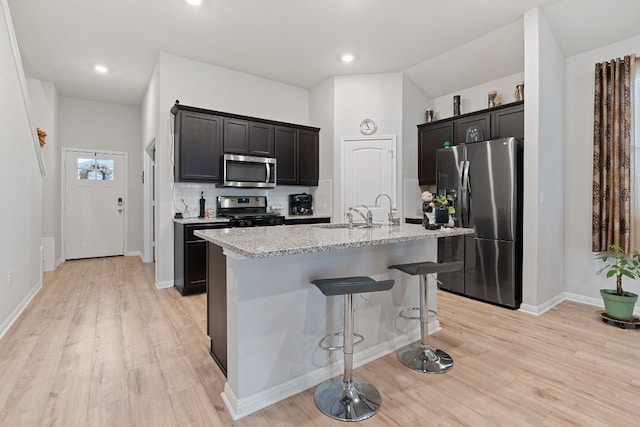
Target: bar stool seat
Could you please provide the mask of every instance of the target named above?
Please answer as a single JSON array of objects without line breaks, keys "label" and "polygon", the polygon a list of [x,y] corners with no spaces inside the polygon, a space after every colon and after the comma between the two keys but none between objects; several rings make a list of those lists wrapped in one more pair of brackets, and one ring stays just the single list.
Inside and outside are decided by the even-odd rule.
[{"label": "bar stool seat", "polygon": [[389,269],[396,269],[413,276],[420,275],[420,305],[419,309],[420,313],[421,338],[419,343],[413,343],[400,348],[396,353],[399,361],[408,368],[425,373],[445,373],[452,369],[453,365],[453,360],[450,355],[439,349],[434,348],[429,345],[428,318],[429,313],[428,306],[428,300],[427,275],[437,273],[447,273],[457,271],[462,269],[465,264],[461,261],[439,263],[435,262],[422,262],[392,265]]},{"label": "bar stool seat", "polygon": [[322,339],[320,346],[325,349],[333,349],[342,348],[344,355],[344,376],[335,377],[325,381],[316,387],[314,398],[317,408],[331,418],[343,421],[359,421],[369,418],[377,413],[381,404],[381,396],[376,387],[364,380],[352,376],[354,336],[354,311],[353,294],[383,291],[391,289],[394,284],[394,280],[386,280],[378,281],[366,276],[320,279],[311,281],[326,296],[344,295],[344,324],[343,329],[344,343],[342,347],[327,348],[322,346]]}]

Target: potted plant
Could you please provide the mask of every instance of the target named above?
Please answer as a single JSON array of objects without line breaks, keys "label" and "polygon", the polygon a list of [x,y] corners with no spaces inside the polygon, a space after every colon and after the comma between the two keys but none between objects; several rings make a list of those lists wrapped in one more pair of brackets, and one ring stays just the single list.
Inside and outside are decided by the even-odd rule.
[{"label": "potted plant", "polygon": [[616,277],[616,289],[601,289],[600,292],[604,302],[606,315],[612,318],[620,320],[631,320],[633,317],[633,311],[639,295],[623,290],[622,283],[623,276],[632,279],[636,279],[640,278],[640,253],[636,250],[631,255],[627,255],[620,246],[615,245],[611,245],[608,251],[596,253],[596,258],[603,262],[604,266],[595,273],[599,275],[606,271],[606,278]]},{"label": "potted plant", "polygon": [[453,214],[455,213],[454,200],[451,195],[446,195],[443,194],[436,196],[432,203],[435,208],[435,217],[436,223],[445,224],[449,222],[449,215]]}]

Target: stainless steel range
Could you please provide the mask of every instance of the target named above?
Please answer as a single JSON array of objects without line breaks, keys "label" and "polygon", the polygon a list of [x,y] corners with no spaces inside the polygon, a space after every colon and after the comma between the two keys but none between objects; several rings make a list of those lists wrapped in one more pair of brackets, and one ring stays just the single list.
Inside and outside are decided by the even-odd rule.
[{"label": "stainless steel range", "polygon": [[267,211],[267,201],[266,196],[217,196],[217,210],[216,215],[219,217],[228,218],[232,227],[243,227],[262,226],[283,225],[285,221],[285,217],[277,213]]}]

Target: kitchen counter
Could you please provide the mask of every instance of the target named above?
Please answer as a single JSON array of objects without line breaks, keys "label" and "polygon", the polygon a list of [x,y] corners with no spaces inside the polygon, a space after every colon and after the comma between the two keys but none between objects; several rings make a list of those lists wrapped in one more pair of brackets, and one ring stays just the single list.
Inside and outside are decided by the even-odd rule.
[{"label": "kitchen counter", "polygon": [[[189,218],[175,218],[172,220],[176,223],[185,224],[200,224],[221,223],[225,223],[229,222],[229,218],[223,218],[219,217],[207,218],[191,217]],[[312,215],[289,215],[287,214],[282,216],[284,216],[286,220],[312,220],[329,219],[332,217],[329,215],[314,214]]]},{"label": "kitchen counter", "polygon": [[[417,306],[419,299],[419,277],[406,275],[397,270],[389,270],[388,266],[395,264],[437,260],[437,238],[472,233],[471,229],[445,229],[430,231],[417,224],[386,225],[369,229],[327,228],[336,224],[314,224],[270,227],[235,228],[196,231],[196,235],[208,241],[208,287],[207,291],[208,325],[212,356],[227,372],[227,381],[221,396],[232,418],[236,420],[309,388],[341,372],[342,353],[322,351],[317,344],[324,335],[342,330],[343,318],[342,297],[326,297],[310,281],[320,278],[356,276],[368,276],[378,280],[393,279],[396,283],[390,291],[365,294],[356,299],[355,330],[367,338],[354,352],[354,369],[392,352],[404,345],[419,340],[419,322],[397,317],[402,308]],[[437,308],[437,290],[432,282],[429,291],[429,309],[435,313]],[[437,316],[431,314],[429,320],[429,330],[435,332],[440,329]]]},{"label": "kitchen counter", "polygon": [[190,218],[175,218],[172,220],[176,223],[185,224],[201,224],[222,223],[228,223],[230,219],[226,218],[218,218],[220,217],[206,218],[192,217]]},{"label": "kitchen counter", "polygon": [[397,226],[381,225],[371,228],[332,228],[333,224],[324,225],[299,225],[283,227],[262,227],[208,230],[197,230],[196,235],[223,248],[249,258],[266,258],[326,251],[374,245],[381,245],[415,240],[436,239],[440,237],[453,236],[473,233],[473,229],[453,228],[442,228],[438,230],[427,230],[419,224],[402,224]]}]

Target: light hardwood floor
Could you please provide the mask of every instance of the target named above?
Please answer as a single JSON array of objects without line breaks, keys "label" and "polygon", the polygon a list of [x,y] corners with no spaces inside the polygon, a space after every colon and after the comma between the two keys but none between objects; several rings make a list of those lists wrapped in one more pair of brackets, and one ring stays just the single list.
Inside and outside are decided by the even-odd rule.
[{"label": "light hardwood floor", "polygon": [[[153,266],[143,264],[137,257],[68,261],[55,271],[46,274],[43,288],[0,343],[0,426],[317,426],[346,425],[316,411],[312,389],[232,423],[220,397],[225,380],[207,352],[205,295],[182,297],[173,289],[156,290],[153,284]],[[455,359],[454,369],[445,375],[428,375],[406,370],[391,354],[355,370],[355,375],[371,380],[381,392],[383,403],[379,414],[360,424],[367,426],[569,426],[609,426],[640,425],[640,330],[624,330],[602,323],[597,308],[567,301],[537,317],[472,301],[441,292],[439,296],[439,317],[443,330],[433,335],[432,343],[448,351]]]}]

